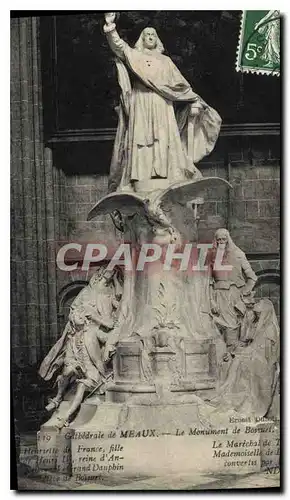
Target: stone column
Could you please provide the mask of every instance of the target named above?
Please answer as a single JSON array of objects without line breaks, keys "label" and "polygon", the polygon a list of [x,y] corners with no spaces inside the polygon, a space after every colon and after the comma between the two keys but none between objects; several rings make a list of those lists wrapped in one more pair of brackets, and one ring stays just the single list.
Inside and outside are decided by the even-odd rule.
[{"label": "stone column", "polygon": [[40,64],[39,29],[39,20],[33,17],[11,19],[11,240],[12,276],[11,291],[12,359],[16,366],[38,365],[44,355],[57,337],[57,310],[56,297],[55,260],[57,213],[57,198],[54,186],[54,170],[51,151],[44,146],[43,137],[42,108],[42,94]]}]

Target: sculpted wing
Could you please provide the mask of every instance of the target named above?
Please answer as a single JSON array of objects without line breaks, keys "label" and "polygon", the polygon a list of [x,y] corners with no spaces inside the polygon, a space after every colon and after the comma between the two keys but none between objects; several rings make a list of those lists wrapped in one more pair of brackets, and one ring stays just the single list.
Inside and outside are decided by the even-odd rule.
[{"label": "sculpted wing", "polygon": [[232,188],[231,184],[224,179],[217,177],[208,177],[193,181],[186,181],[173,184],[170,187],[158,194],[154,200],[154,203],[161,204],[161,208],[165,209],[166,211],[176,204],[184,206],[189,202],[193,200],[202,196],[205,190],[210,188],[214,189],[223,186],[226,188]]},{"label": "sculpted wing", "polygon": [[[173,184],[165,190],[154,193],[149,193],[147,198],[142,197],[134,193],[113,193],[104,197],[93,207],[88,216],[88,221],[100,215],[112,214],[115,210],[124,216],[128,216],[138,214],[148,219],[156,220],[160,222],[159,217],[158,206],[163,211],[168,213],[169,217],[167,223],[170,219],[177,229],[181,230],[181,222],[186,216],[186,211],[188,211],[188,203],[200,198],[206,189],[212,188],[214,189],[223,186],[226,188],[232,187],[229,182],[224,179],[216,177],[210,177],[192,181],[186,181]],[[119,228],[116,222],[113,223]],[[176,214],[177,207],[179,208]]]}]

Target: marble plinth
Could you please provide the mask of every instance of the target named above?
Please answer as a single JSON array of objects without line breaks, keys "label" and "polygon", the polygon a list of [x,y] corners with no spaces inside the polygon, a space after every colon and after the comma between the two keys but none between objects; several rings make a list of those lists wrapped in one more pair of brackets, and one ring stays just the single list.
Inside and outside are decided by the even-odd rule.
[{"label": "marble plinth", "polygon": [[[149,475],[164,475],[172,473],[199,472],[216,472],[259,471],[261,466],[260,451],[260,431],[250,434],[244,429],[238,433],[229,425],[206,429],[203,424],[198,404],[192,403],[184,404],[123,405],[114,403],[104,403],[99,407],[92,420],[85,425],[76,428],[71,442],[72,456],[72,475],[79,480],[92,480],[105,475],[116,476],[137,477]],[[240,457],[235,454],[241,451],[245,452]]]},{"label": "marble plinth", "polygon": [[146,372],[152,374],[148,378],[144,377],[142,354],[142,345],[140,341],[125,341],[119,342],[114,360],[114,382],[107,388],[106,401],[121,403],[129,400],[137,402],[154,403],[160,392],[169,391],[171,399],[175,396],[176,400],[186,402],[190,393],[209,398],[213,393],[216,386],[216,348],[211,338],[195,340],[184,338],[183,343],[183,348],[174,350],[168,345],[162,347],[158,346],[151,349],[148,355]]}]

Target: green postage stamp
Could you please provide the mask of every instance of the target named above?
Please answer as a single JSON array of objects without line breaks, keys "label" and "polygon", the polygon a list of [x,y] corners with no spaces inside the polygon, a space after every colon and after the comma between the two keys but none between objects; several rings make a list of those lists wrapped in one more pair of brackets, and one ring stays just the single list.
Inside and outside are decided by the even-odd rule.
[{"label": "green postage stamp", "polygon": [[263,11],[243,11],[237,55],[236,70],[241,72],[280,76],[280,13],[276,10]]}]

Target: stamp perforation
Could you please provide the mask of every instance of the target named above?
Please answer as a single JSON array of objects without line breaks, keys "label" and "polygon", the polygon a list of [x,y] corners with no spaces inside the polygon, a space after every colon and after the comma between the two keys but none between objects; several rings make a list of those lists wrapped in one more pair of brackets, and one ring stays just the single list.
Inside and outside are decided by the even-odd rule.
[{"label": "stamp perforation", "polygon": [[254,66],[251,67],[250,65],[245,66],[242,64],[243,44],[243,38],[246,21],[246,15],[247,11],[242,11],[242,15],[241,15],[239,35],[238,42],[238,46],[236,52],[236,61],[235,68],[237,72],[249,74],[260,74],[265,75],[280,76],[280,71],[272,70],[274,69],[261,68]]}]

